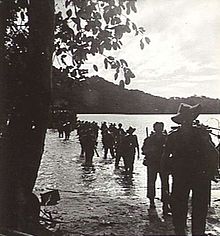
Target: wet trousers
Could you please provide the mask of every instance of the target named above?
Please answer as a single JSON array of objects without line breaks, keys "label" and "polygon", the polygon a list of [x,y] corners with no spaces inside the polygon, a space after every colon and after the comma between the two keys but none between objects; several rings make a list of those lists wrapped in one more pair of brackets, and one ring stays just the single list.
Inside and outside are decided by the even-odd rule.
[{"label": "wet trousers", "polygon": [[173,222],[175,229],[176,235],[186,235],[185,232],[186,223],[188,210],[188,201],[190,190],[192,191],[192,235],[204,235],[205,231],[206,219],[208,208],[208,203],[209,187],[210,181],[205,174],[186,173],[182,174],[180,169],[179,175],[177,171],[177,173],[173,175],[173,182],[171,200],[172,213],[173,217]]},{"label": "wet trousers", "polygon": [[151,164],[148,164],[147,169],[147,196],[151,201],[154,200],[156,192],[156,181],[158,173],[161,181],[161,200],[164,204],[163,209],[165,211],[169,210],[165,208],[169,207],[167,206],[169,199],[169,188],[168,175],[162,175],[159,164],[155,163]]},{"label": "wet trousers", "polygon": [[122,148],[118,148],[116,149],[116,153],[115,166],[118,167],[119,165],[119,163],[123,153],[121,149]]},{"label": "wet trousers", "polygon": [[134,168],[135,152],[134,154],[128,155],[124,155],[123,157],[125,169],[126,172],[132,173]]},{"label": "wet trousers", "polygon": [[70,136],[70,132],[68,131],[63,132],[65,133],[65,140],[69,140]]},{"label": "wet trousers", "polygon": [[114,148],[112,147],[104,147],[104,159],[107,159],[108,150],[110,150],[110,153],[113,159],[115,157],[114,150]]},{"label": "wet trousers", "polygon": [[58,130],[59,136],[59,138],[63,138],[63,130]]},{"label": "wet trousers", "polygon": [[94,153],[94,147],[86,147],[85,150],[85,164],[88,166],[92,166]]}]

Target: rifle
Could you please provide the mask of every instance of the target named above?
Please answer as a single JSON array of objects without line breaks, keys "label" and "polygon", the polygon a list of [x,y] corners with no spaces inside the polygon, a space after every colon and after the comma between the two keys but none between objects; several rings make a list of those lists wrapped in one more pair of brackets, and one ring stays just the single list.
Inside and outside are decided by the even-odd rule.
[{"label": "rifle", "polygon": [[147,126],[146,128],[146,137],[148,138],[149,137],[148,128]]},{"label": "rifle", "polygon": [[[194,123],[193,126],[194,127],[196,127],[201,128],[205,130],[212,135],[215,136],[219,139],[220,139],[220,135],[218,134],[213,133],[212,130],[215,130],[220,131],[220,128],[217,128],[208,126],[201,124]],[[172,126],[171,129],[173,130],[175,130],[181,127],[179,126]]]}]

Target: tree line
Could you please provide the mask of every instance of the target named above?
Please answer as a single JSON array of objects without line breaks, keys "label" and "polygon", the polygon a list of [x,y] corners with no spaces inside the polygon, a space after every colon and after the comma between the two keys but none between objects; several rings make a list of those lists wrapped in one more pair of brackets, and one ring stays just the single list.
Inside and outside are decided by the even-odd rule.
[{"label": "tree line", "polygon": [[185,98],[177,97],[165,98],[153,95],[137,90],[130,90],[107,81],[105,79],[98,76],[94,76],[83,81],[75,81],[54,69],[53,80],[53,91],[55,103],[66,103],[77,113],[118,113],[133,114],[131,113],[144,114],[171,114],[176,112],[180,103],[185,103],[193,105],[200,103],[202,106],[202,113],[213,113],[217,114],[220,113],[220,100],[206,97],[204,96],[193,96]]}]

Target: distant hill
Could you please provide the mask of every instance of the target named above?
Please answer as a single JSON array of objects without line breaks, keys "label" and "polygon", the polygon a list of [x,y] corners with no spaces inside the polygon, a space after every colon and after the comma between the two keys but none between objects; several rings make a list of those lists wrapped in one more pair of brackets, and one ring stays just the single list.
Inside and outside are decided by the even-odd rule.
[{"label": "distant hill", "polygon": [[180,103],[183,102],[193,105],[200,103],[203,109],[201,113],[220,113],[220,100],[206,97],[200,97],[194,96],[186,98],[180,98],[174,97],[169,99],[153,95],[137,90],[130,90],[122,88],[119,86],[107,81],[100,77],[96,76],[90,78],[83,81],[74,80],[55,70],[53,77],[53,100],[55,104],[63,104],[75,110],[76,113],[93,113],[97,114],[110,113],[133,114],[131,113],[144,114],[167,113],[176,113],[177,110]]}]

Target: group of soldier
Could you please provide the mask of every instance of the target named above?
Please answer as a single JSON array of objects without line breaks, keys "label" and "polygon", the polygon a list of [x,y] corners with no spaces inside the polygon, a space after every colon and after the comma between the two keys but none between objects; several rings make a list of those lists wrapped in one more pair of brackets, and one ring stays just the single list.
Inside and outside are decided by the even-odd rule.
[{"label": "group of soldier", "polygon": [[[139,159],[139,146],[137,136],[133,134],[136,128],[129,127],[129,129],[125,131],[122,127],[122,124],[120,123],[117,125],[112,123],[108,126],[106,122],[103,122],[100,128],[102,137],[102,142],[104,153],[104,159],[107,159],[108,151],[113,159],[115,159],[115,167],[119,169],[119,163],[122,157],[126,173],[132,174],[133,173],[135,153],[137,148],[138,156]],[[80,121],[77,124],[77,133],[81,147],[81,151],[80,155],[85,157],[85,161],[83,165],[88,167],[93,166],[93,158],[94,154],[99,155],[96,149],[98,143],[97,140],[99,131],[99,127],[96,122]]]},{"label": "group of soldier", "polygon": [[[161,182],[161,199],[163,203],[163,213],[166,217],[170,213],[172,213],[173,223],[176,235],[187,235],[186,231],[188,208],[188,200],[191,191],[192,193],[192,221],[191,225],[192,235],[198,236],[205,235],[206,220],[210,198],[211,180],[215,180],[215,178],[218,174],[219,154],[217,149],[211,139],[210,132],[207,127],[200,124],[196,119],[199,115],[201,111],[201,104],[193,106],[186,104],[180,104],[177,114],[170,119],[178,125],[167,135],[163,130],[164,125],[161,121],[154,124],[154,133],[144,140],[142,151],[145,156],[144,164],[147,166],[147,196],[150,201],[150,207],[154,209],[155,187],[156,175],[159,174]],[[169,186],[169,175],[172,179],[172,187]]]},{"label": "group of soldier", "polygon": [[[178,125],[168,134],[164,130],[164,122],[156,122],[153,126],[153,131],[150,136],[145,138],[141,149],[142,153],[145,157],[143,163],[147,168],[147,196],[150,201],[150,208],[155,208],[155,184],[158,173],[161,181],[161,200],[163,204],[162,208],[164,217],[172,215],[173,223],[176,235],[186,235],[187,218],[188,208],[188,199],[191,191],[192,193],[192,235],[205,235],[206,218],[210,199],[210,190],[211,182],[218,174],[219,153],[211,139],[209,130],[204,126],[199,124],[197,118],[201,112],[201,104],[193,106],[186,104],[180,104],[177,114],[170,119]],[[96,149],[99,130],[101,130],[103,148],[104,150],[104,159],[107,159],[108,151],[115,162],[115,168],[119,168],[119,163],[122,157],[124,163],[125,173],[132,174],[134,166],[135,153],[140,158],[139,146],[137,137],[134,133],[136,129],[131,127],[125,131],[120,122],[116,127],[116,124],[107,125],[104,121],[100,128],[96,122],[78,121],[76,128],[81,148],[81,156],[85,157],[85,161],[83,165],[89,167],[93,166],[93,159],[94,153],[98,154]],[[169,179],[173,179],[171,187]]]}]

